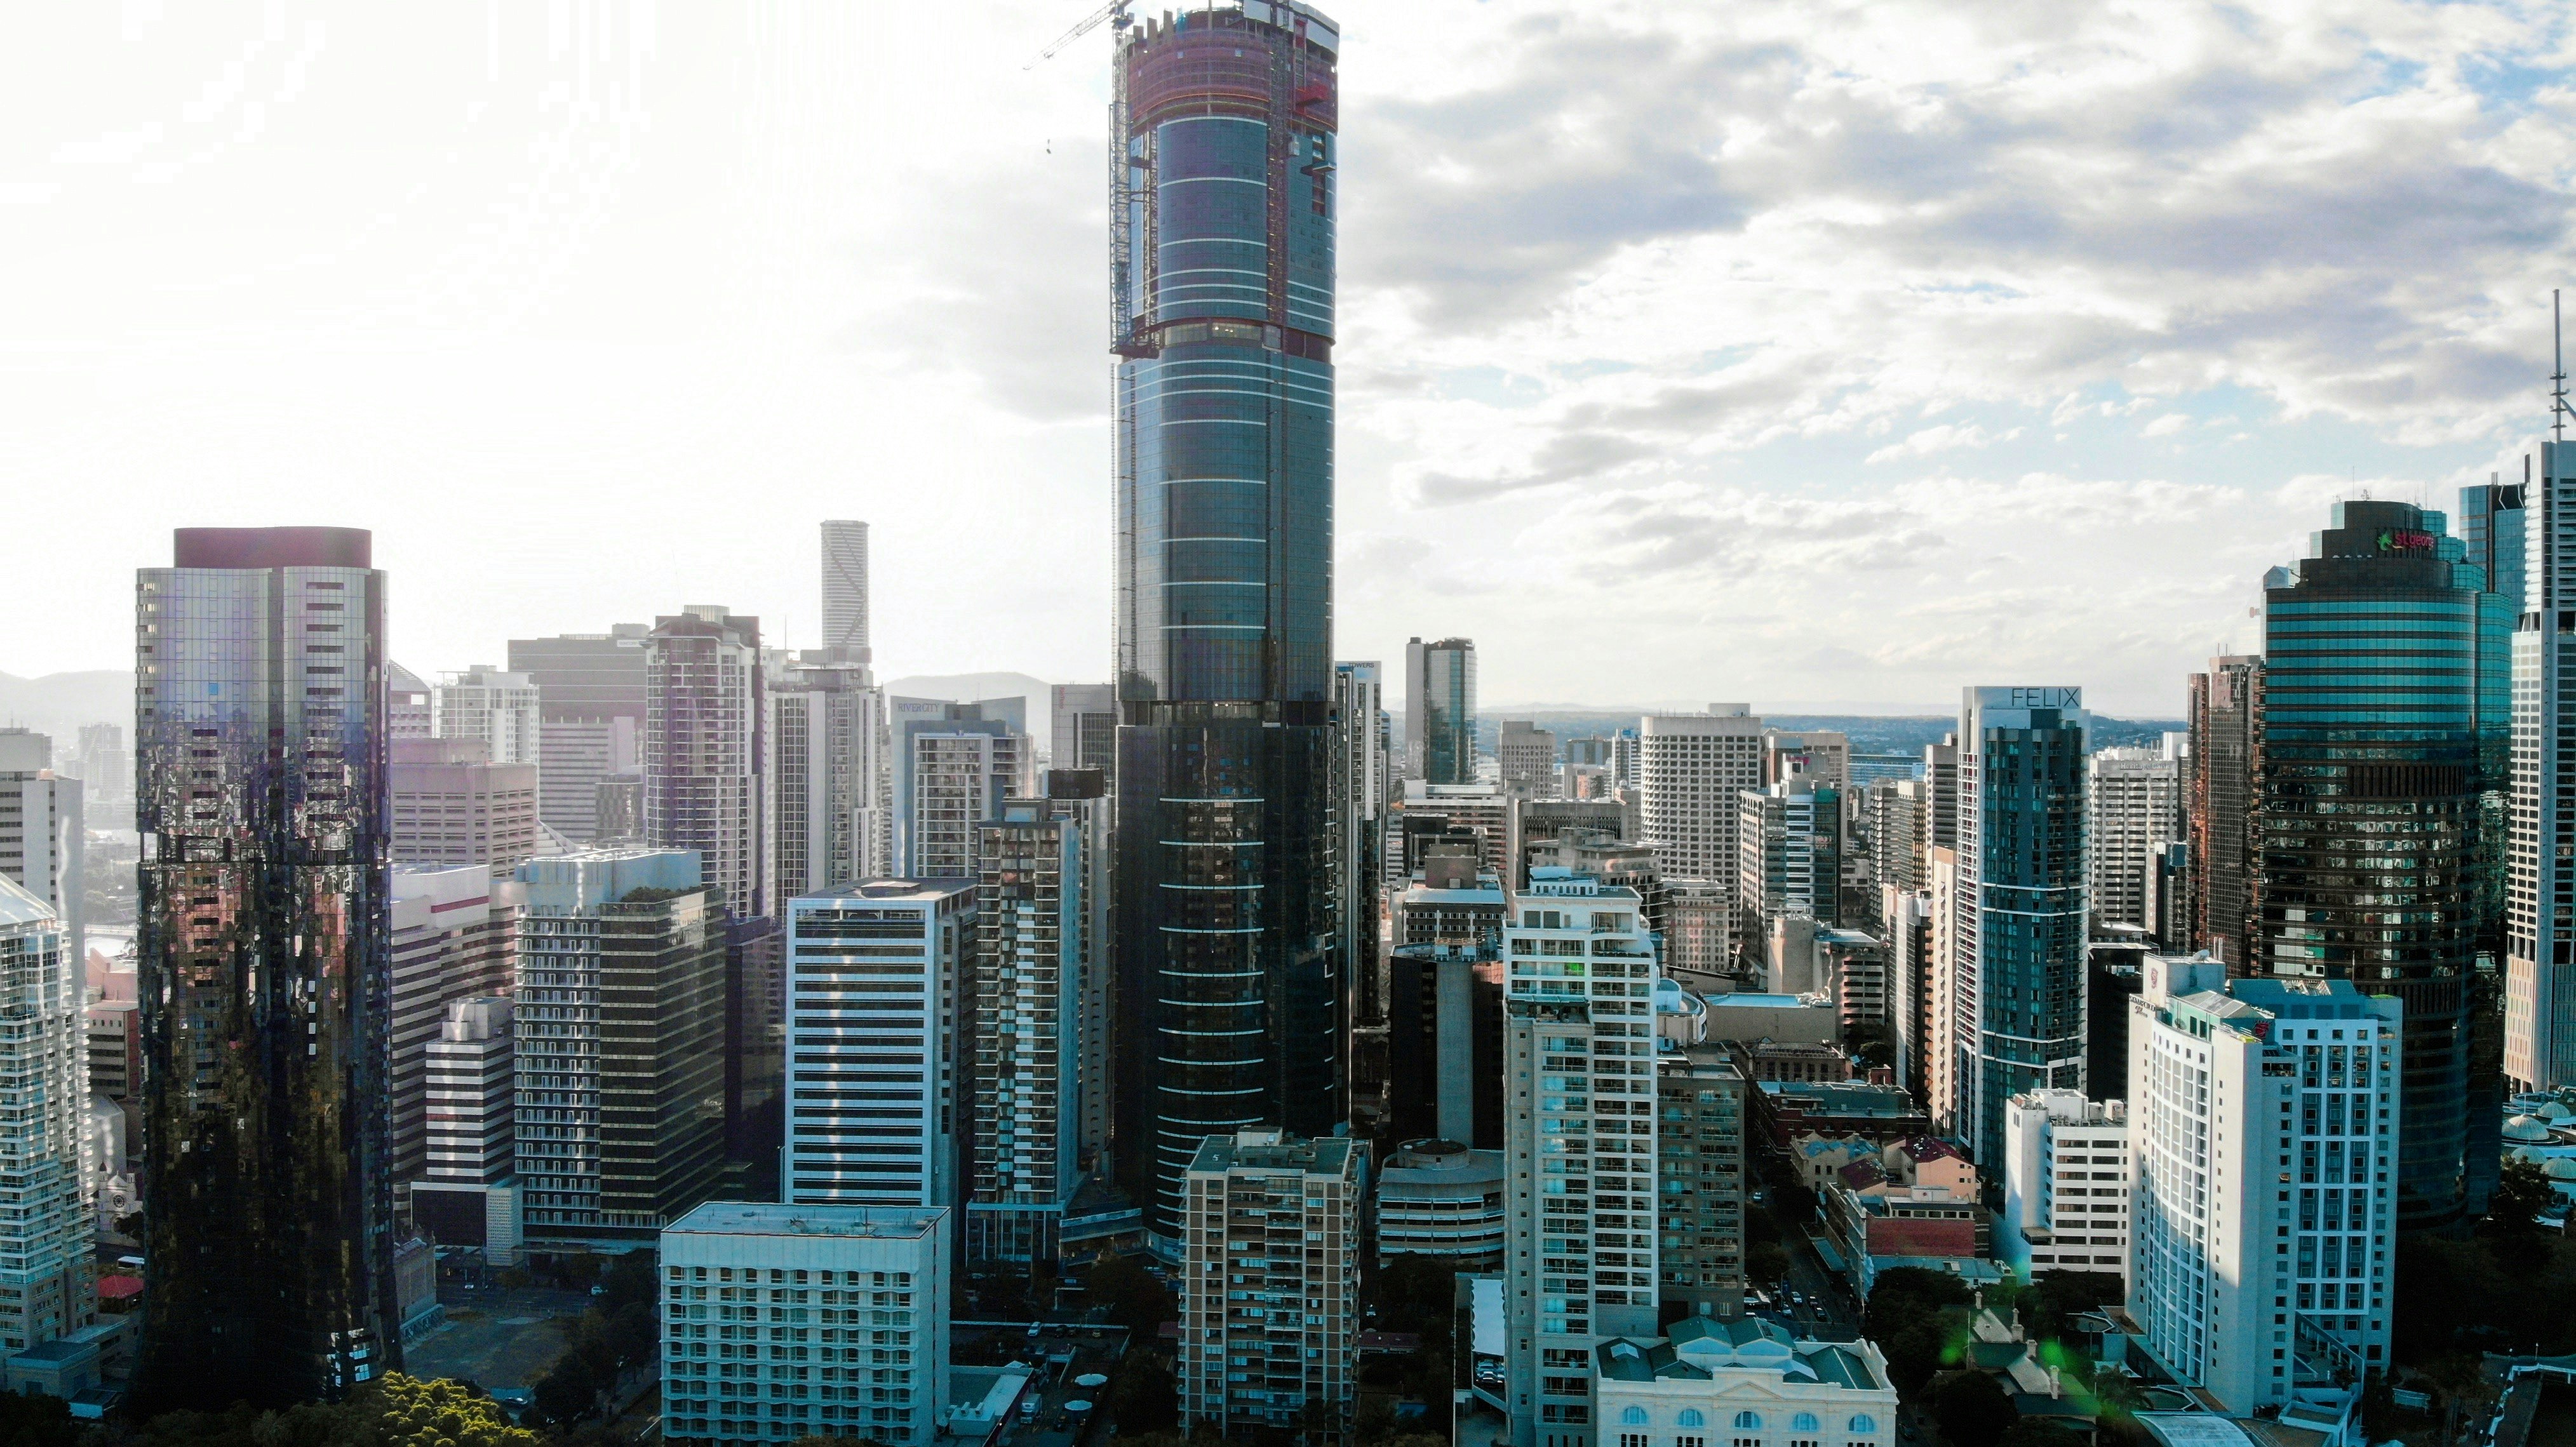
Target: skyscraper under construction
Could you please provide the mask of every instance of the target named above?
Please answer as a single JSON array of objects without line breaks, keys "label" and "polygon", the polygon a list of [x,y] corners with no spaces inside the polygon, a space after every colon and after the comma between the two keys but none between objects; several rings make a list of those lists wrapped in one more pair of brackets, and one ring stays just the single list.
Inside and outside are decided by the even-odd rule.
[{"label": "skyscraper under construction", "polygon": [[1345,1120],[1344,975],[1332,907],[1331,755],[1332,364],[1338,32],[1329,20],[1297,4],[1239,0],[1118,30],[1111,145],[1112,283],[1117,380],[1118,991],[1118,1174],[1157,1236],[1171,1242],[1184,1172],[1206,1136],[1269,1123],[1306,1135],[1330,1134]]}]

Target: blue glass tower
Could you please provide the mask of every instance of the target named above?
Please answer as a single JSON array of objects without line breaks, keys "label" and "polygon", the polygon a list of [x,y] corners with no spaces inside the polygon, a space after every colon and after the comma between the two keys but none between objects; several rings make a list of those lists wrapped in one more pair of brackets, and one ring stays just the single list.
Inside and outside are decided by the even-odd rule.
[{"label": "blue glass tower", "polygon": [[1112,143],[1112,271],[1117,379],[1118,1022],[1117,1172],[1157,1235],[1170,1239],[1183,1172],[1206,1136],[1264,1123],[1325,1135],[1344,1123],[1343,971],[1333,910],[1331,577],[1336,30],[1295,4],[1242,0],[1121,32]]},{"label": "blue glass tower", "polygon": [[2396,1205],[2401,1230],[2448,1229],[2476,1214],[2479,1138],[2497,1128],[2492,1091],[2473,1072],[2475,959],[2498,902],[2484,816],[2510,727],[2509,661],[2514,603],[2492,591],[2441,513],[2395,502],[2339,502],[2328,529],[2312,536],[2311,555],[2267,586],[2256,972],[2353,981],[2366,993],[2393,993],[2405,1002]]},{"label": "blue glass tower", "polygon": [[1965,689],[1958,741],[1957,887],[1951,898],[1954,941],[1948,1022],[1956,1067],[1955,1127],[1978,1160],[1991,1164],[2002,1160],[2006,1100],[2039,1089],[2084,1089],[2087,897],[2085,756],[2090,722],[2077,687],[2024,687]]}]

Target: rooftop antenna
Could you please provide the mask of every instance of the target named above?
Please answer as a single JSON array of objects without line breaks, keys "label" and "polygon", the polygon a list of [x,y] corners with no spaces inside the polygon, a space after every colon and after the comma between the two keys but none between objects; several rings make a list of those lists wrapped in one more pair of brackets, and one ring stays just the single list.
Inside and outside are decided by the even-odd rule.
[{"label": "rooftop antenna", "polygon": [[2560,319],[2560,291],[2553,288],[2553,353],[2554,359],[2552,405],[2553,441],[2563,443],[2565,420],[2569,412],[2563,354],[2563,336]]}]

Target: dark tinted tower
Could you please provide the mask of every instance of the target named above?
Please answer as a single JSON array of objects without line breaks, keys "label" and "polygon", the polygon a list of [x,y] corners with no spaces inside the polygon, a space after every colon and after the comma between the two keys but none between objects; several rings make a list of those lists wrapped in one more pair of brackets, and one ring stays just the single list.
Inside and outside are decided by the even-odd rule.
[{"label": "dark tinted tower", "polygon": [[2491,1090],[2472,1073],[2474,961],[2495,899],[2482,840],[2484,805],[2510,724],[2508,674],[2513,603],[2491,591],[2440,514],[2393,502],[2344,501],[2291,574],[2267,587],[2261,735],[2257,973],[2350,980],[2367,993],[2390,993],[2404,1000],[2397,1212],[2401,1231],[2452,1228],[2484,1209],[2473,1176],[2481,1139],[2498,1127]]},{"label": "dark tinted tower", "polygon": [[1331,901],[1330,769],[1336,34],[1329,21],[1297,6],[1248,0],[1152,21],[1119,37],[1112,146],[1112,268],[1118,372],[1118,906],[1120,1018],[1117,1161],[1153,1232],[1171,1234],[1182,1173],[1206,1136],[1260,1123],[1326,1135],[1345,1120],[1340,1017],[1343,981]]},{"label": "dark tinted tower", "polygon": [[370,567],[370,534],[358,529],[179,529],[173,566],[137,573],[137,729],[143,1123],[152,1177],[146,1208],[151,1281],[138,1392],[147,1408],[286,1401],[337,1394],[395,1365],[386,1093],[389,950],[383,574]]}]

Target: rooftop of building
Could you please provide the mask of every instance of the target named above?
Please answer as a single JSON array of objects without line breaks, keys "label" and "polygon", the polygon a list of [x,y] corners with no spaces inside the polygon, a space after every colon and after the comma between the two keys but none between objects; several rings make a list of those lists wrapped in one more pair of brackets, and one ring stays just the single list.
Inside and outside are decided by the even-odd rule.
[{"label": "rooftop of building", "polygon": [[1606,882],[1596,875],[1568,869],[1562,866],[1534,866],[1530,872],[1530,884],[1523,896],[1553,899],[1593,899],[1607,901],[1640,901],[1639,893],[1630,886]]},{"label": "rooftop of building", "polygon": [[1769,1372],[1790,1381],[1869,1391],[1883,1390],[1887,1381],[1875,1349],[1864,1342],[1837,1344],[1794,1338],[1778,1324],[1756,1317],[1724,1319],[1691,1315],[1674,1323],[1662,1339],[1613,1338],[1595,1346],[1597,1374],[1610,1381],[1713,1380],[1721,1370]]},{"label": "rooftop of building", "polygon": [[0,927],[54,926],[59,924],[58,916],[48,904],[5,876],[0,876]]},{"label": "rooftop of building", "polygon": [[947,1213],[944,1208],[877,1207],[739,1202],[712,1202],[700,1205],[663,1229],[664,1234],[905,1239],[924,1238],[936,1232]]},{"label": "rooftop of building", "polygon": [[1801,995],[1765,992],[1739,992],[1704,994],[1703,999],[1712,1008],[1813,1009],[1831,1008],[1830,998],[1820,993]]},{"label": "rooftop of building", "polygon": [[1191,1174],[1221,1174],[1237,1170],[1293,1170],[1308,1174],[1341,1175],[1351,1159],[1352,1141],[1343,1137],[1302,1138],[1275,1128],[1256,1128],[1207,1137],[1187,1169]]},{"label": "rooftop of building", "polygon": [[1383,1184],[1397,1184],[1399,1175],[1407,1180],[1434,1179],[1443,1181],[1471,1179],[1489,1176],[1499,1179],[1505,1166],[1502,1151],[1476,1149],[1455,1140],[1428,1138],[1403,1142],[1382,1163],[1379,1174]]},{"label": "rooftop of building", "polygon": [[1782,1103],[1794,1103],[1811,1115],[1900,1118],[1922,1114],[1904,1089],[1857,1080],[1821,1081],[1765,1081],[1758,1082],[1764,1091]]},{"label": "rooftop of building", "polygon": [[937,902],[976,889],[976,879],[956,878],[904,879],[890,878],[851,882],[828,888],[810,891],[795,896],[792,903],[870,903]]}]

